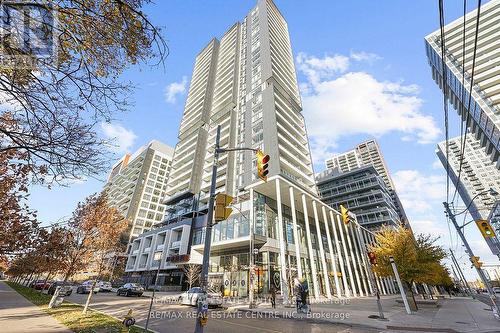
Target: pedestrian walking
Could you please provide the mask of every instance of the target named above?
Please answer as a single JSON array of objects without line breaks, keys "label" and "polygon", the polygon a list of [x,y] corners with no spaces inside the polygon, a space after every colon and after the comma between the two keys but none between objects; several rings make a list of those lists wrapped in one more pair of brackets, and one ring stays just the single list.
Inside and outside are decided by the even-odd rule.
[{"label": "pedestrian walking", "polygon": [[270,294],[271,292],[271,302],[272,308],[276,308],[276,290],[274,286],[275,285],[271,285]]}]

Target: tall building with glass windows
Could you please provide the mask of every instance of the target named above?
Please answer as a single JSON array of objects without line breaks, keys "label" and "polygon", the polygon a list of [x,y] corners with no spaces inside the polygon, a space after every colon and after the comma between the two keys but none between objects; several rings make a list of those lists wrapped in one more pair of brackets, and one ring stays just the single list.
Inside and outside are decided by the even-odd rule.
[{"label": "tall building with glass windows", "polygon": [[[459,18],[444,27],[445,65],[444,72],[442,66],[441,33],[439,29],[425,37],[425,44],[428,61],[432,71],[432,76],[440,88],[446,83],[450,101],[464,122],[468,120],[466,126],[476,138],[496,168],[500,170],[500,56],[498,43],[499,39],[498,31],[500,27],[500,0],[492,0],[481,6],[480,13],[475,65],[472,90],[471,86],[473,55],[474,51],[477,14],[477,8],[465,16],[465,50],[463,44],[464,18]],[[469,102],[469,93],[471,97]],[[446,81],[442,77],[446,77]]]},{"label": "tall building with glass windows", "polygon": [[399,217],[399,221],[404,222],[409,227],[409,223],[406,214],[395,188],[394,184],[392,180],[387,166],[379,146],[375,140],[368,140],[361,143],[351,150],[333,156],[325,161],[327,169],[337,169],[341,172],[347,172],[352,171],[361,167],[372,165],[378,174],[384,181],[388,189]]},{"label": "tall building with glass windows", "polygon": [[356,215],[358,222],[367,228],[375,230],[383,226],[396,227],[399,222],[399,216],[395,205],[391,195],[391,191],[383,179],[378,173],[374,166],[369,165],[342,172],[337,168],[324,170],[316,176],[318,190],[321,197],[324,202],[335,209],[340,211],[340,205],[343,205]]},{"label": "tall building with glass windows", "polygon": [[146,231],[150,230],[154,224],[160,223],[163,219],[165,214],[165,208],[161,201],[165,194],[166,186],[170,170],[173,153],[173,148],[158,141],[154,140],[140,148],[133,154],[127,154],[121,159],[113,165],[112,169],[104,188],[107,193],[109,203],[117,208],[130,223],[130,239],[134,238]]},{"label": "tall building with glass windows", "polygon": [[[484,147],[481,147],[480,142],[470,135],[468,135],[465,144],[465,149],[463,157],[461,153],[461,136],[448,140],[448,161],[446,158],[446,141],[440,142],[437,147],[436,153],[446,170],[447,161],[449,164],[449,172],[448,176],[455,186],[463,202],[468,205],[477,194],[478,196],[471,204],[468,210],[474,220],[487,219],[495,200],[487,191],[491,188],[500,193],[500,170],[496,169],[494,164],[487,155]],[[463,159],[460,180],[458,178],[460,163],[460,159]]]},{"label": "tall building with glass windows", "polygon": [[[308,278],[314,297],[355,296],[370,294],[373,286],[367,277],[366,260],[362,240],[373,242],[371,235],[359,232],[354,226],[343,224],[337,211],[321,202],[317,193],[288,30],[287,23],[272,0],[258,0],[257,4],[242,21],[234,24],[220,39],[214,38],[202,50],[196,58],[183,118],[181,124],[166,196],[167,216],[160,227],[138,238],[129,257],[127,271],[130,277],[146,278],[148,270],[156,270],[160,264],[160,285],[166,288],[171,284],[173,274],[182,274],[182,267],[187,263],[201,263],[205,231],[207,207],[216,128],[221,125],[221,148],[236,147],[259,148],[270,156],[268,180],[264,182],[256,177],[256,155],[250,151],[225,153],[219,157],[216,185],[218,191],[234,196],[233,213],[228,219],[213,226],[210,258],[209,283],[218,290],[223,286],[225,295],[246,297],[251,287],[257,293],[267,293],[272,285],[280,291],[285,300],[290,299],[294,278]],[[389,279],[377,279],[385,293],[393,292],[394,286]],[[164,254],[159,262],[152,260],[153,252],[161,249]],[[254,267],[250,266],[250,255],[254,256]]]}]

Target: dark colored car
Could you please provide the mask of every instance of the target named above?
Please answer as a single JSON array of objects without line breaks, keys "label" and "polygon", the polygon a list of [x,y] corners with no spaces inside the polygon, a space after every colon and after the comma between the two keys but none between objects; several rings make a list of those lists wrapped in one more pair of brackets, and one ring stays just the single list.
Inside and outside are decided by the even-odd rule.
[{"label": "dark colored car", "polygon": [[59,294],[61,296],[68,296],[72,294],[72,286],[69,282],[57,281],[56,281],[49,287],[48,292],[49,295],[54,295],[55,291],[58,286],[61,287]]},{"label": "dark colored car", "polygon": [[134,283],[127,283],[117,289],[117,295],[120,296],[120,295],[131,296],[135,295],[141,297],[144,291],[144,288],[138,284]]},{"label": "dark colored car", "polygon": [[46,283],[44,280],[36,280],[32,282],[31,281],[30,287],[35,289],[38,290],[44,290],[49,288],[51,283],[52,282],[47,281]]}]

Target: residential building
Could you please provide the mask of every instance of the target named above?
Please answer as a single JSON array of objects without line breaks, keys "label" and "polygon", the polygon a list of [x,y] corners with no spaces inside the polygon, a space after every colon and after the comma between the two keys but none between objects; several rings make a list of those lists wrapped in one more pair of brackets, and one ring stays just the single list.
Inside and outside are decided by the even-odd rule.
[{"label": "residential building", "polygon": [[[477,44],[475,42],[476,22],[478,10],[474,10],[465,16],[465,50],[463,43],[464,26],[462,17],[448,24],[444,28],[445,70],[443,68],[441,33],[439,29],[425,37],[426,51],[433,78],[442,90],[446,82],[449,100],[466,124],[466,126],[485,149],[486,153],[497,169],[500,169],[500,56],[498,44],[498,31],[500,27],[500,0],[492,0],[481,6]],[[475,45],[476,47],[476,55],[472,89],[471,90],[472,68]]]},{"label": "residential building", "polygon": [[154,140],[140,148],[133,154],[127,154],[115,164],[113,166],[104,189],[107,192],[109,203],[117,208],[130,223],[129,239],[131,240],[146,231],[150,230],[153,225],[162,221],[165,214],[165,208],[161,201],[165,194],[166,186],[171,166],[171,162],[173,154],[173,148],[158,141]]},{"label": "residential building", "polygon": [[346,152],[335,155],[325,161],[327,169],[333,169],[337,168],[341,172],[346,172],[365,166],[371,165],[374,167],[378,174],[384,181],[389,191],[399,217],[399,220],[409,226],[409,222],[401,202],[398,196],[393,182],[381,151],[377,142],[372,139],[359,144],[353,149]]},{"label": "residential building", "polygon": [[391,191],[383,179],[372,165],[367,165],[344,172],[340,172],[338,168],[332,169],[327,169],[316,176],[318,191],[324,203],[339,211],[342,204],[352,212],[356,214],[357,221],[364,226],[371,229],[379,229],[382,225],[391,226],[397,226],[399,220],[399,216],[395,205],[391,195]]},{"label": "residential building", "polygon": [[[492,227],[497,228],[497,222],[492,213],[492,209],[495,203],[495,198],[491,196],[488,190],[492,189],[500,193],[500,170],[497,169],[478,140],[471,135],[468,135],[465,144],[465,149],[462,156],[461,141],[461,136],[448,140],[448,160],[446,157],[446,142],[444,141],[438,144],[436,152],[445,170],[449,162],[449,169],[448,176],[453,183],[462,200],[468,207],[468,212],[473,220],[487,219],[492,221]],[[493,254],[500,255],[500,243],[497,232],[497,236],[486,240]],[[460,162],[462,158],[462,170],[459,176]]]},{"label": "residential building", "polygon": [[[294,277],[304,277],[310,282],[312,297],[357,296],[371,294],[373,286],[367,277],[366,255],[363,248],[363,241],[374,242],[371,235],[341,223],[339,212],[321,202],[317,195],[308,141],[302,109],[287,24],[281,13],[271,0],[258,0],[257,4],[243,20],[230,27],[220,40],[214,38],[202,50],[196,58],[192,77],[173,161],[166,197],[167,215],[161,226],[140,237],[130,255],[126,271],[129,277],[143,282],[157,266],[151,264],[151,256],[155,254],[148,239],[158,237],[164,246],[162,252],[170,251],[169,238],[158,235],[182,228],[179,258],[164,253],[160,264],[160,286],[172,285],[165,277],[189,263],[201,263],[205,233],[208,196],[217,125],[221,126],[220,148],[242,147],[262,150],[270,156],[268,180],[264,182],[256,176],[256,156],[252,151],[222,153],[217,164],[216,187],[218,192],[230,194],[235,198],[232,216],[213,226],[208,283],[218,290],[224,285],[224,295],[247,297],[250,285],[258,293],[268,293],[272,285],[280,291],[286,301],[291,295]],[[377,279],[383,293],[394,292],[394,284],[390,279]],[[255,265],[251,265],[250,255],[254,256]],[[184,238],[188,231],[192,234],[190,239]],[[146,270],[141,271],[135,266],[139,265]]]},{"label": "residential building", "polygon": [[[481,147],[481,143],[469,134],[465,143],[465,149],[463,157],[461,153],[461,137],[456,137],[449,140],[448,147],[449,178],[455,186],[463,202],[468,205],[475,196],[479,195],[471,204],[468,211],[473,219],[487,219],[494,203],[494,198],[486,191],[491,188],[500,192],[500,170],[496,169],[494,164],[487,155],[485,148]],[[436,153],[442,164],[445,169],[447,165],[445,141],[438,143]],[[461,158],[463,159],[460,177],[460,182],[458,179]]]}]

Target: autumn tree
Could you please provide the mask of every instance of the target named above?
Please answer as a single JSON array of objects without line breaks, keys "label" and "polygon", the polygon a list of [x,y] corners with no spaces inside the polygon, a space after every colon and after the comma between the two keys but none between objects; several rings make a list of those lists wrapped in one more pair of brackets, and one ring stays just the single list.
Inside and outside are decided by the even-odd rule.
[{"label": "autumn tree", "polygon": [[[86,198],[84,202],[79,203],[69,223],[69,232],[71,239],[69,254],[67,258],[65,275],[64,279],[65,281],[74,274],[84,268],[90,268],[99,276],[115,254],[124,250],[126,245],[122,241],[122,236],[126,231],[128,227],[128,222],[115,207],[110,206],[108,202],[106,192],[92,195]],[[83,312],[86,313],[93,293],[90,292],[85,306]],[[95,278],[93,288],[97,281]]]},{"label": "autumn tree", "polygon": [[400,277],[413,298],[412,288],[413,283],[426,283],[430,281],[438,282],[438,279],[433,275],[437,274],[436,269],[440,269],[441,266],[440,261],[446,257],[446,253],[443,248],[435,244],[437,238],[433,238],[429,235],[420,234],[415,237],[411,230],[399,225],[396,229],[388,227],[383,227],[380,231],[375,234],[375,243],[370,246],[370,250],[374,252],[377,258],[377,264],[373,269],[380,277],[388,277],[393,275],[393,271],[389,258],[393,257],[398,269]]},{"label": "autumn tree", "polygon": [[199,278],[201,274],[201,265],[197,264],[186,264],[188,265],[184,265],[183,269],[186,279],[187,284],[188,282],[189,288],[190,290],[191,288],[193,283],[200,279]]},{"label": "autumn tree", "polygon": [[[32,172],[44,170],[46,175],[36,178],[41,182],[59,181],[66,178],[78,178],[84,175],[98,175],[106,166],[102,146],[105,142],[96,135],[97,126],[103,122],[109,122],[116,112],[128,109],[131,84],[120,80],[120,74],[132,65],[137,63],[162,64],[169,51],[159,28],[150,21],[144,11],[150,0],[33,0],[2,2],[4,32],[0,41],[0,53],[2,57],[0,68],[0,156],[15,151],[26,155],[22,162],[31,167]],[[12,161],[13,155],[7,155],[8,159]]]},{"label": "autumn tree", "polygon": [[33,235],[37,232],[38,223],[36,219],[36,213],[28,207],[26,200],[28,196],[28,187],[30,180],[29,176],[31,168],[27,165],[18,162],[26,160],[26,154],[15,150],[11,150],[4,153],[0,153],[0,255],[10,255],[21,252],[32,246]]},{"label": "autumn tree", "polygon": [[69,248],[72,240],[72,237],[70,233],[66,228],[60,227],[55,227],[50,230],[51,231],[46,233],[44,240],[35,250],[39,259],[37,263],[40,268],[40,271],[46,274],[44,282],[44,286],[48,280],[59,272],[64,271]]}]

